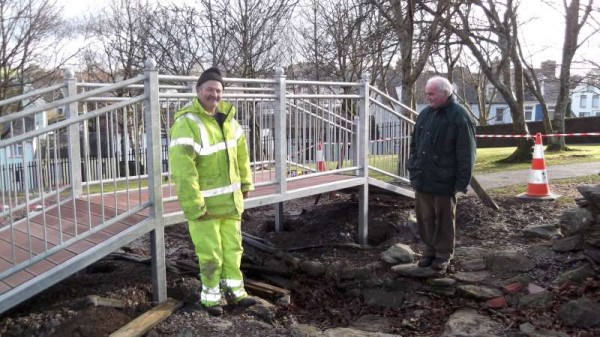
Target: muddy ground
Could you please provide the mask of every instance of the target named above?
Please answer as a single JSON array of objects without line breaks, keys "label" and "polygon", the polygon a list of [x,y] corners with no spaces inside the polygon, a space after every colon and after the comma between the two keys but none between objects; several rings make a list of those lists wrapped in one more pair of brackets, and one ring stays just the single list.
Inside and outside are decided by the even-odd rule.
[{"label": "muddy ground", "polygon": [[[423,294],[428,300],[395,308],[365,305],[360,297],[345,293],[336,280],[326,275],[315,277],[293,270],[279,274],[279,285],[287,284],[291,291],[290,303],[284,306],[275,299],[265,298],[265,312],[227,308],[223,318],[212,318],[202,311],[194,311],[185,306],[147,334],[153,336],[292,336],[302,335],[291,327],[302,322],[321,330],[350,326],[364,316],[385,317],[387,324],[386,333],[407,336],[436,336],[440,334],[448,317],[458,307],[470,306],[485,312],[485,305],[458,297]],[[285,255],[304,260],[318,261],[327,266],[338,264],[360,267],[380,261],[380,254],[395,243],[401,242],[409,245],[418,253],[422,247],[407,220],[415,205],[411,199],[390,195],[372,195],[369,204],[369,235],[370,249],[359,249],[348,244],[356,243],[358,206],[357,200],[350,194],[322,195],[316,206],[314,197],[285,203],[285,231],[276,233],[274,229],[274,213],[270,207],[247,210],[244,216],[243,231],[270,242],[274,247],[287,250]],[[152,308],[150,268],[147,264],[108,257],[49,289],[0,317],[0,336],[107,336],[137,316]],[[497,212],[483,206],[475,196],[459,195],[457,214],[457,247],[480,247],[487,250],[526,246],[543,243],[542,239],[526,239],[519,231],[527,225],[555,223],[564,208],[576,207],[573,198],[579,196],[575,184],[552,185],[553,191],[564,196],[556,201],[530,202],[512,197],[495,197],[501,209]],[[524,321],[543,315],[547,326],[573,336],[599,336],[600,330],[576,330],[563,326],[551,308],[549,313],[532,311],[516,312],[510,308],[495,310],[495,319],[501,320],[509,332]],[[167,228],[167,260],[195,262],[192,243],[183,224]],[[198,300],[199,282],[195,276],[170,270],[168,276],[169,297],[190,303]],[[244,265],[273,267],[274,255],[245,244]],[[547,287],[560,271],[570,267],[555,261],[531,272],[538,285]],[[85,297],[93,295],[124,301],[124,309],[90,305]],[[121,249],[122,253],[149,256],[148,238],[142,238]],[[373,273],[373,278],[397,279],[387,264],[379,263]],[[247,267],[244,272],[247,278],[274,284],[261,273]],[[583,294],[597,299],[600,293],[597,286],[572,290],[579,296]],[[451,277],[459,264],[457,257],[448,272]]]}]

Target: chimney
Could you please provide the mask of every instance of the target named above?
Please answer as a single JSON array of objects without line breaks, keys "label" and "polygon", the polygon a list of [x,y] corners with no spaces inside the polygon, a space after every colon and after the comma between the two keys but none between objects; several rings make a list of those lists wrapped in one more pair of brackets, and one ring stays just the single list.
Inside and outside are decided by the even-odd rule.
[{"label": "chimney", "polygon": [[541,75],[542,75],[547,79],[555,79],[556,77],[556,61],[555,61],[548,60],[541,63]]}]

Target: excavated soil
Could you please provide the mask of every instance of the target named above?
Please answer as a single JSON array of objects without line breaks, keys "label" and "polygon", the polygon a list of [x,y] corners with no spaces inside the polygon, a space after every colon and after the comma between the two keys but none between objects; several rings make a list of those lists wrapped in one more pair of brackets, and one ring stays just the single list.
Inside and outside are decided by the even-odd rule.
[{"label": "excavated soil", "polygon": [[[349,326],[367,314],[386,318],[389,325],[387,332],[405,336],[435,336],[440,333],[447,318],[456,308],[470,304],[465,299],[428,294],[426,301],[397,308],[386,308],[364,305],[359,297],[345,293],[337,281],[327,276],[312,277],[300,272],[279,276],[291,289],[290,305],[282,306],[272,299],[264,299],[270,310],[263,313],[228,307],[221,318],[210,317],[203,311],[194,311],[185,306],[145,335],[148,336],[294,336],[291,326],[300,323],[309,324],[321,329]],[[357,241],[358,204],[354,195],[322,195],[316,206],[314,197],[285,203],[284,232],[274,232],[274,213],[271,206],[248,210],[244,213],[243,231],[267,242],[301,260],[319,261],[326,265],[339,264],[360,267],[380,261],[380,254],[395,243],[401,242],[409,245],[417,252],[422,251],[414,227],[407,220],[414,208],[414,202],[410,199],[392,195],[372,195],[369,204],[369,250],[352,245]],[[106,336],[153,307],[151,291],[152,285],[149,264],[120,259],[113,256],[105,258],[4,314],[0,319],[0,336]],[[512,197],[499,197],[495,199],[501,209],[496,211],[486,207],[474,196],[459,195],[457,213],[457,247],[480,247],[487,250],[529,246],[541,242],[523,237],[519,231],[526,226],[557,223],[557,218],[565,208],[576,207],[572,199],[579,196],[574,184],[553,185],[553,192],[563,195],[558,201],[525,201]],[[171,266],[177,261],[196,262],[192,244],[184,224],[166,228],[167,258]],[[552,308],[549,313],[535,311],[515,312],[510,309],[496,313],[495,318],[514,328],[527,319],[548,317],[549,326],[574,336],[593,336],[600,330],[574,331],[560,325]],[[169,297],[190,303],[198,300],[199,282],[193,273],[179,273],[176,268],[170,268],[167,276]],[[559,263],[550,263],[531,272],[539,286],[547,286],[565,266]],[[273,259],[273,255],[246,244],[243,264],[261,266]],[[120,252],[139,256],[148,256],[150,251],[148,238],[144,237],[123,248]],[[90,305],[86,299],[90,294],[123,301],[123,309]],[[586,295],[598,299],[598,287],[564,289],[564,296]],[[388,265],[381,263],[373,272],[373,278],[393,276]],[[246,277],[267,283],[271,281],[255,270],[245,270]],[[454,273],[458,262],[454,260],[448,274]]]}]

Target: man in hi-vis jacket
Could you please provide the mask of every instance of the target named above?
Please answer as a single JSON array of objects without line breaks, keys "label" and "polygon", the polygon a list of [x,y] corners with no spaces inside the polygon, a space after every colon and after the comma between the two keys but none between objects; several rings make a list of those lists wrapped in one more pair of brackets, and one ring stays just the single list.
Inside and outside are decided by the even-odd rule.
[{"label": "man in hi-vis jacket", "polygon": [[199,262],[201,284],[201,303],[211,315],[220,316],[223,312],[221,290],[224,294],[228,304],[246,307],[253,305],[257,302],[245,292],[240,266],[242,257],[241,218],[244,207],[244,199],[253,188],[246,139],[242,128],[234,117],[236,110],[230,103],[222,101],[223,82],[219,68],[210,68],[203,72],[197,82],[196,89],[197,97],[188,105],[174,114],[175,121],[171,129],[171,139],[169,147],[169,164],[171,173],[176,185],[178,199],[185,216],[189,223],[189,230]]}]

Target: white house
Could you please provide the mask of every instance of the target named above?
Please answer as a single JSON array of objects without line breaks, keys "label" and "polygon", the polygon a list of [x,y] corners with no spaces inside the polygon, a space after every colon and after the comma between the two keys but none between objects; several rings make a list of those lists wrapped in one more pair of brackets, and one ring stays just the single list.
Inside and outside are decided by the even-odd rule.
[{"label": "white house", "polygon": [[571,108],[575,117],[585,117],[600,116],[600,88],[589,84],[581,84],[574,89],[571,97],[572,99]]}]

